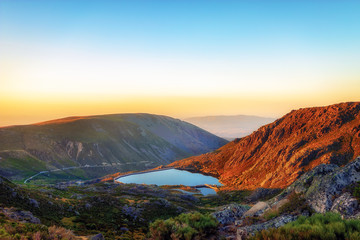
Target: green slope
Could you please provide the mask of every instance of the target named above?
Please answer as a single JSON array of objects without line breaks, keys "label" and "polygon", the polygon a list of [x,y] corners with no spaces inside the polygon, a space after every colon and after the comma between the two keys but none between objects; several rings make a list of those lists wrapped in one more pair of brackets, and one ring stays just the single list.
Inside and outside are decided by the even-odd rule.
[{"label": "green slope", "polygon": [[[88,179],[111,173],[145,169],[167,164],[179,159],[211,151],[225,144],[226,141],[199,128],[179,120],[163,116],[144,114],[119,114],[117,115],[109,115],[85,117],[76,117],[57,120],[31,125],[0,128],[0,174],[15,180],[22,181],[41,171],[51,171],[38,177],[45,179]],[[63,169],[63,172],[56,169]]]}]

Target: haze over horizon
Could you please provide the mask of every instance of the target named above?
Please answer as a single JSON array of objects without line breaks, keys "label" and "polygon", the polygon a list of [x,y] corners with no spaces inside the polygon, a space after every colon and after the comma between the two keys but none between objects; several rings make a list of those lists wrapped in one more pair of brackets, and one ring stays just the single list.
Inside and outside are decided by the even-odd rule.
[{"label": "haze over horizon", "polygon": [[32,123],[70,116],[75,116],[142,112],[166,115],[179,118],[219,115],[252,115],[268,117],[279,117],[291,110],[305,107],[320,106],[349,101],[360,101],[360,1],[337,2],[307,1],[296,2],[284,1],[263,1],[259,4],[251,1],[200,1],[58,1],[2,1],[0,6],[0,126]]}]

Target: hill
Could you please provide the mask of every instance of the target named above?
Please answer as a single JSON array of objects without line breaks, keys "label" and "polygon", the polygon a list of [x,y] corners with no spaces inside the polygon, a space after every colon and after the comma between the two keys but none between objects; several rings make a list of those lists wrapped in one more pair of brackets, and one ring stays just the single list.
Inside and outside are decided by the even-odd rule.
[{"label": "hill", "polygon": [[220,138],[193,125],[180,120],[164,116],[145,114],[120,114],[116,115],[109,115],[82,117],[72,117],[30,125],[6,127],[0,128],[0,175],[18,180],[22,180],[40,172],[45,171],[36,178],[47,177],[58,179],[68,179],[81,178],[86,179],[111,173],[146,169],[169,163],[179,159],[211,151],[225,144],[226,140]]},{"label": "hill", "polygon": [[242,189],[254,189],[259,187],[270,188],[283,188],[289,185],[304,173],[323,163],[331,163],[339,165],[343,165],[352,160],[360,154],[360,102],[354,103],[342,103],[324,107],[306,108],[292,111],[274,122],[262,127],[250,135],[233,141],[213,152],[175,162],[169,165],[177,168],[193,170],[213,175],[219,178],[222,183]]},{"label": "hill", "polygon": [[236,138],[247,136],[257,129],[262,126],[270,123],[276,120],[275,118],[269,118],[256,116],[244,115],[235,115],[231,116],[214,116],[196,117],[188,118],[184,119],[184,120],[193,124],[214,134],[223,138],[232,140]]}]

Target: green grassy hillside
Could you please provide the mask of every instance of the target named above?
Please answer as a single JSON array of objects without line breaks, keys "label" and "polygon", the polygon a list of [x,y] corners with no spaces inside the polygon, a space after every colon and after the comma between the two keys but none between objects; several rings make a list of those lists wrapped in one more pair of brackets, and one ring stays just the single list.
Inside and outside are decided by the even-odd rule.
[{"label": "green grassy hillside", "polygon": [[42,171],[47,171],[31,180],[78,179],[87,179],[101,176],[105,174],[152,168],[160,165],[164,165],[179,159],[211,151],[225,144],[226,141],[199,128],[179,120],[163,116],[144,114],[121,114],[117,115],[109,115],[85,117],[73,117],[31,125],[0,128],[0,174],[16,181],[22,181]]}]

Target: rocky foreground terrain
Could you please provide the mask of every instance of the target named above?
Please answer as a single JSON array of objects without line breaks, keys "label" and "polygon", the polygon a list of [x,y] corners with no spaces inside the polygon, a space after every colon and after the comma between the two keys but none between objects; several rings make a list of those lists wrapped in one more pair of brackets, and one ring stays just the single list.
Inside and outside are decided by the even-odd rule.
[{"label": "rocky foreground terrain", "polygon": [[232,186],[239,189],[274,188],[285,188],[291,184],[304,173],[321,164],[331,164],[343,165],[355,159],[360,153],[360,102],[354,103],[344,103],[323,107],[306,108],[292,111],[274,122],[260,128],[250,135],[233,141],[212,152],[175,162],[169,165],[176,168],[200,172],[215,176],[223,183],[228,186]]},{"label": "rocky foreground terrain", "polygon": [[343,167],[339,167],[333,164],[322,164],[303,175],[291,185],[285,189],[278,195],[266,201],[257,201],[251,208],[247,205],[238,204],[234,204],[223,206],[221,210],[212,214],[223,224],[221,228],[229,238],[235,238],[235,233],[237,239],[246,239],[256,234],[257,232],[271,228],[278,228],[286,224],[294,221],[301,216],[309,216],[318,213],[323,214],[329,212],[337,213],[344,219],[360,219],[360,208],[359,204],[360,196],[360,157]]},{"label": "rocky foreground terrain", "polygon": [[[307,239],[359,239],[360,235],[360,157],[343,167],[332,164],[321,164],[303,175],[286,189],[270,189],[260,188],[253,191],[245,190],[219,191],[217,195],[205,196],[196,193],[188,194],[175,190],[183,186],[167,186],[159,187],[152,185],[121,184],[110,182],[104,182],[81,185],[68,184],[46,185],[17,185],[4,178],[0,178],[0,239],[145,239],[288,239],[302,239],[300,234],[310,234]],[[320,232],[316,232],[311,226],[315,226],[322,223]],[[322,231],[329,231],[326,238],[319,237]],[[307,221],[316,223],[304,226],[300,224]],[[297,233],[292,238],[288,233]],[[334,230],[334,225],[340,229]]]}]

